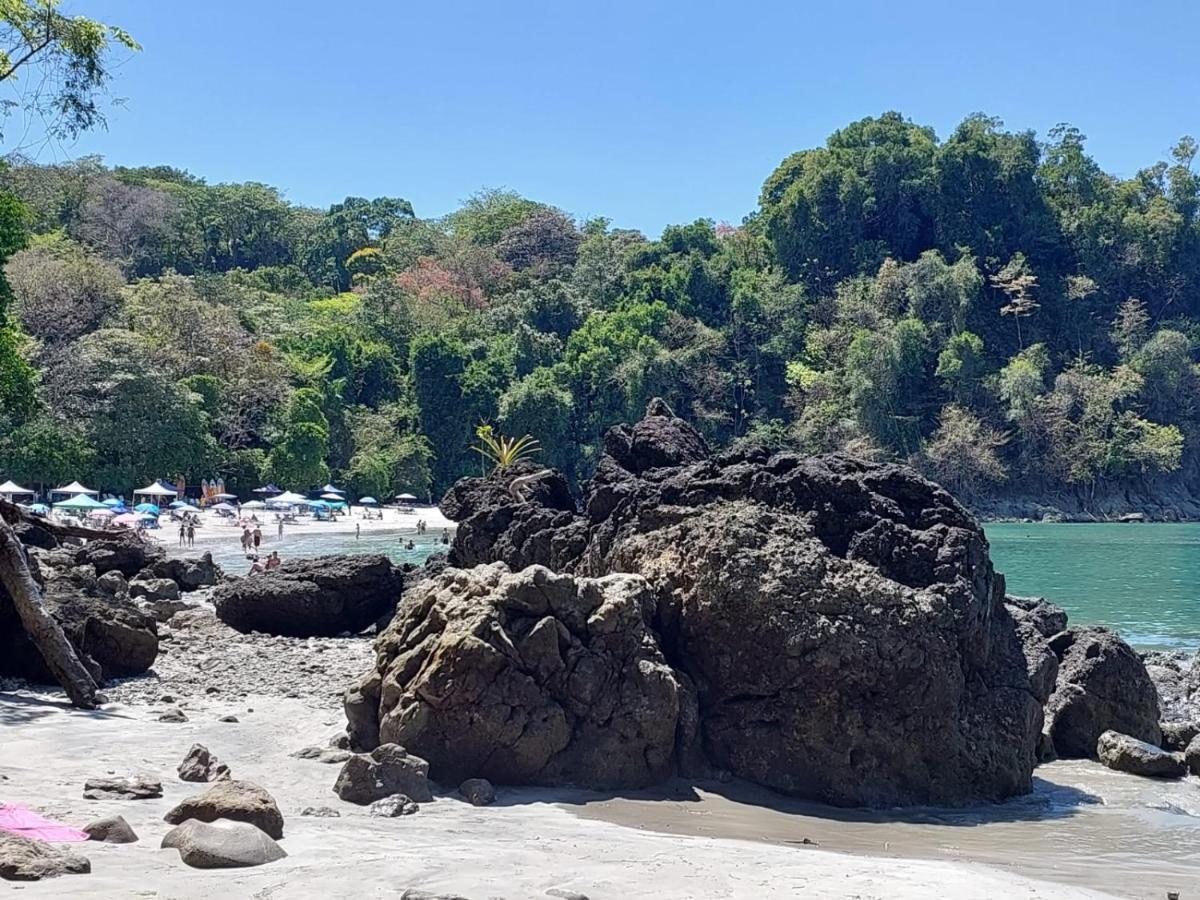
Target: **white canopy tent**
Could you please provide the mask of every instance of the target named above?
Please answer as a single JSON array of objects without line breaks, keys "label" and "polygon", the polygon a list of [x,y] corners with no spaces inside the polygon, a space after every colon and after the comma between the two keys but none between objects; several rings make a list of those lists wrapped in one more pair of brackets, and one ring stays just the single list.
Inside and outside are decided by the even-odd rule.
[{"label": "white canopy tent", "polygon": [[167,497],[174,497],[178,495],[178,491],[165,487],[158,483],[154,483],[142,489],[132,492],[135,499],[139,496],[158,498]]},{"label": "white canopy tent", "polygon": [[307,498],[297,493],[291,492],[285,492],[271,498],[266,502],[271,505],[293,505],[307,502]]},{"label": "white canopy tent", "polygon": [[13,501],[15,497],[31,497],[35,496],[35,492],[21,487],[11,480],[9,480],[0,485],[0,495],[9,500]]},{"label": "white canopy tent", "polygon": [[50,496],[61,495],[75,496],[82,495],[98,496],[99,492],[95,490],[87,488],[78,481],[74,481],[70,484],[50,492]]}]

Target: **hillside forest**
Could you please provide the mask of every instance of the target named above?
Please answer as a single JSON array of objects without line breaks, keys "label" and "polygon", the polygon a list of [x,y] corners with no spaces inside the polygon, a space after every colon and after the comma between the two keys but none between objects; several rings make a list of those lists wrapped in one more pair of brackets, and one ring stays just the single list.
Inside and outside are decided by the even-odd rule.
[{"label": "hillside forest", "polygon": [[668,227],[655,239],[503,190],[481,191],[444,218],[424,218],[402,197],[348,198],[323,210],[290,203],[279,189],[260,183],[213,184],[173,167],[111,168],[95,157],[44,165],[13,157],[1,173],[0,476],[47,487],[77,478],[96,488],[125,493],[157,477],[218,477],[242,496],[265,480],[301,490],[333,480],[358,495],[434,497],[482,463],[470,447],[479,424],[541,441],[541,460],[579,480],[589,473],[606,427],[638,416],[650,397],[661,396],[717,446],[756,445],[908,461],[973,503],[1010,494],[1088,498],[1129,485],[1196,483],[1200,468],[1200,184],[1194,139],[1183,138],[1168,156],[1127,178],[1106,173],[1091,159],[1080,131],[1060,125],[1042,139],[982,115],[969,116],[944,139],[895,112],[849,124],[818,147],[793,153],[766,177],[756,207],[737,225],[704,220]]}]

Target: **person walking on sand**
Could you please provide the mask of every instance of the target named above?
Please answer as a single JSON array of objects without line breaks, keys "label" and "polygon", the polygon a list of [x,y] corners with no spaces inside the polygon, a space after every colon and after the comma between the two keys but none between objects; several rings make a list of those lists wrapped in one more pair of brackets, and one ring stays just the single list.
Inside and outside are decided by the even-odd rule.
[{"label": "person walking on sand", "polygon": [[282,539],[284,527],[284,522],[282,516],[277,516],[277,523],[278,537]]},{"label": "person walking on sand", "polygon": [[244,527],[241,537],[241,544],[243,552],[248,553],[251,545],[251,539],[249,527]]},{"label": "person walking on sand", "polygon": [[189,548],[194,547],[195,535],[195,523],[189,518],[186,529],[187,544]]},{"label": "person walking on sand", "polygon": [[262,540],[262,532],[260,527],[256,524],[252,535],[253,547],[256,553],[258,550]]}]

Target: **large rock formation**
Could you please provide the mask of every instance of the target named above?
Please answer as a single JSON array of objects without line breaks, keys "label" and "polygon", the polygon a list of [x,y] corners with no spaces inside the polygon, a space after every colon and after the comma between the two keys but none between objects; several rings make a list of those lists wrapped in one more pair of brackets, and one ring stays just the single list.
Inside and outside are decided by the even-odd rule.
[{"label": "large rock formation", "polygon": [[1111,730],[1157,746],[1162,740],[1157,691],[1141,659],[1116,633],[1101,627],[1072,627],[1054,637],[1049,644],[1060,661],[1056,688],[1046,707],[1046,728],[1058,755],[1065,758],[1095,758],[1101,733]]},{"label": "large rock formation", "polygon": [[378,730],[379,741],[398,744],[431,762],[430,776],[453,785],[474,776],[515,784],[578,784],[601,789],[654,784],[672,773],[682,691],[650,628],[655,600],[644,579],[626,574],[596,579],[557,575],[537,565],[512,574],[502,562],[467,570],[450,570],[411,591],[377,645],[382,682]]},{"label": "large rock formation", "polygon": [[335,636],[344,632],[356,633],[373,624],[395,604],[401,592],[403,581],[401,572],[383,555],[336,555],[287,561],[275,571],[233,580],[221,585],[212,593],[217,615],[225,623],[240,631],[299,637]]},{"label": "large rock formation", "polygon": [[[699,435],[656,400],[640,423],[609,430],[603,455],[577,509],[553,470],[509,472],[460,482],[444,501],[444,512],[460,521],[450,564],[506,563],[508,567],[446,573],[406,597],[379,645],[379,664],[352,693],[350,734],[361,747],[396,740],[429,760],[433,777],[626,785],[647,783],[681,766],[704,762],[787,792],[843,805],[958,804],[1028,792],[1052,664],[1028,659],[978,524],[950,495],[905,467],[755,450],[711,456]],[[468,722],[500,749],[488,756],[473,740]]]},{"label": "large rock formation", "polygon": [[[98,579],[90,565],[63,570],[42,566],[39,572],[45,580],[42,586],[44,605],[58,622],[88,668],[101,680],[138,674],[149,669],[157,657],[159,643],[155,619],[139,611],[135,603],[111,593]],[[23,629],[7,592],[0,588],[0,674],[26,678],[48,684],[55,681],[40,654]]]}]

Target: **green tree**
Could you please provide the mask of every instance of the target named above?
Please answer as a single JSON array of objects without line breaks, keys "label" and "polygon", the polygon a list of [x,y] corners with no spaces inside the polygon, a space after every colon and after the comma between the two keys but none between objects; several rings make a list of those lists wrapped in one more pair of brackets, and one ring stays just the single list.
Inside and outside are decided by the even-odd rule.
[{"label": "green tree", "polygon": [[271,480],[293,488],[308,489],[327,481],[329,477],[329,469],[325,461],[329,448],[329,425],[324,413],[321,394],[314,389],[302,388],[295,392],[289,402],[283,418],[280,437],[267,455],[265,476]]}]

